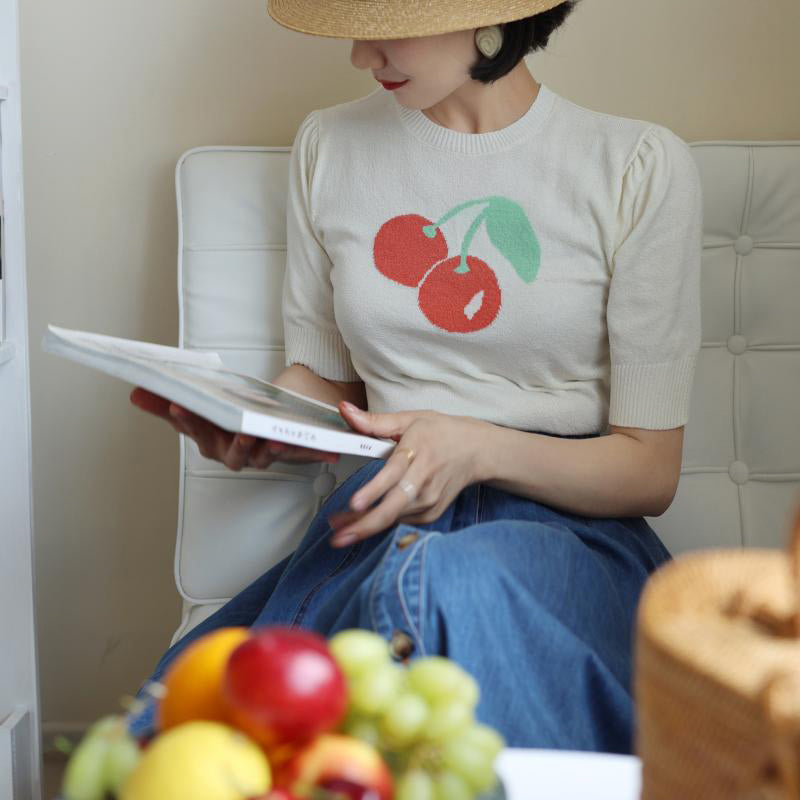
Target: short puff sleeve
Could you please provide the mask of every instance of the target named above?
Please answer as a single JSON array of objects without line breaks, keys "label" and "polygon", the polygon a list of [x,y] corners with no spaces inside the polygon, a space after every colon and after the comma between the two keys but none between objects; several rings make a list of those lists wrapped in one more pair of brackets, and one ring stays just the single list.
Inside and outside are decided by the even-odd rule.
[{"label": "short puff sleeve", "polygon": [[668,129],[656,125],[646,130],[624,174],[617,216],[617,230],[607,305],[607,321],[610,361],[610,392],[609,425],[650,429],[671,429],[687,423],[691,386],[701,342],[700,272],[702,248],[703,211],[700,175],[688,145]]},{"label": "short puff sleeve", "polygon": [[300,125],[291,150],[287,202],[287,251],[282,298],[286,367],[296,363],[304,365],[324,379],[353,382],[361,379],[352,364],[349,352],[335,321],[331,273],[332,265],[315,224],[311,202],[313,181],[316,168],[319,139],[318,112],[312,111]]}]

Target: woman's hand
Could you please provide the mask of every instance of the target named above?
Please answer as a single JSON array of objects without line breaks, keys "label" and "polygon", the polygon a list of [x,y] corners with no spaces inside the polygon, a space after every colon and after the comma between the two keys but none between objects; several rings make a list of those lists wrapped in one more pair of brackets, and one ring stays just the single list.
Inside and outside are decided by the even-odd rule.
[{"label": "woman's hand", "polygon": [[164,419],[177,431],[193,439],[197,444],[201,454],[206,458],[217,460],[233,471],[239,471],[244,467],[265,469],[277,460],[298,463],[320,462],[336,463],[339,458],[338,454],[297,446],[224,430],[208,420],[195,414],[160,396],[138,387],[130,395],[131,402],[139,408]]},{"label": "woman's hand", "polygon": [[474,418],[447,415],[431,411],[415,411],[381,414],[362,411],[343,401],[339,405],[340,412],[355,431],[372,436],[395,439],[399,443],[381,470],[350,498],[350,510],[332,515],[329,520],[336,533],[330,542],[335,546],[345,546],[384,530],[397,522],[426,523],[435,521],[464,487],[483,479],[480,455],[489,437],[490,424]]}]

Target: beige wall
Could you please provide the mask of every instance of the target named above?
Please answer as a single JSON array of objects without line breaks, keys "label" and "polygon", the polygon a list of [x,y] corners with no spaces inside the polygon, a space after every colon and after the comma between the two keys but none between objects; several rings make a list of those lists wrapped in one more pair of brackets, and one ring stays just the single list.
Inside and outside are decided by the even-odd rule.
[{"label": "beige wall", "polygon": [[[376,85],[349,65],[349,42],[313,38],[283,30],[265,15],[263,0],[139,0],[74,0],[68,3],[22,0],[22,87],[30,317],[39,651],[44,722],[52,730],[118,709],[119,697],[135,689],[167,644],[180,615],[172,577],[178,482],[177,438],[170,428],[128,405],[128,386],[41,352],[39,343],[47,323],[172,344],[177,343],[176,230],[173,171],[180,153],[199,145],[288,145],[306,112],[365,94]],[[716,139],[800,139],[800,106],[798,99],[800,4],[795,0],[585,0],[544,54],[529,59],[533,74],[559,93],[588,108],[660,122],[688,141]]]}]

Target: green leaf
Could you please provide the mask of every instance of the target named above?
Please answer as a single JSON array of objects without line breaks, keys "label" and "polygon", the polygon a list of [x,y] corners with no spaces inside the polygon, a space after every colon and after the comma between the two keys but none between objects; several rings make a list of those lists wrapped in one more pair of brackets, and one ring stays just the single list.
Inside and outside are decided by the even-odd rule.
[{"label": "green leaf", "polygon": [[540,261],[540,247],[535,233],[524,211],[517,203],[502,197],[493,197],[485,212],[487,233],[491,241],[512,265],[522,280],[529,283],[537,277]]}]

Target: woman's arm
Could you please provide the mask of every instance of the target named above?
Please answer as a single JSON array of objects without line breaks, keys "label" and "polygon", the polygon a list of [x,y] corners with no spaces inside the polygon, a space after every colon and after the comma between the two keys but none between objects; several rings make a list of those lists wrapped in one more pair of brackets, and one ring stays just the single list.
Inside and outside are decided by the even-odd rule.
[{"label": "woman's arm", "polygon": [[363,381],[353,382],[345,382],[329,380],[321,377],[308,368],[300,364],[292,364],[271,381],[272,383],[332,405],[337,405],[342,399],[360,407],[366,407],[365,387]]},{"label": "woman's arm", "polygon": [[611,426],[609,435],[585,439],[566,439],[508,429],[473,417],[448,415],[426,410],[389,413],[364,412],[343,402],[339,410],[355,430],[364,434],[391,438],[399,442],[381,470],[350,498],[349,509],[334,513],[328,520],[335,531],[333,546],[345,546],[384,530],[399,521],[414,524],[435,522],[464,487],[482,482],[569,512],[590,517],[658,516],[666,510],[675,494],[681,465],[683,427],[666,430],[649,430]]},{"label": "woman's arm", "polygon": [[611,426],[609,435],[586,439],[565,439],[489,425],[477,453],[480,480],[507,491],[536,500],[565,511],[591,517],[659,516],[669,507],[677,488],[682,457],[683,427],[667,430],[649,430]]}]

